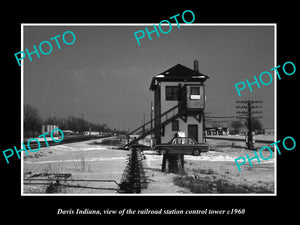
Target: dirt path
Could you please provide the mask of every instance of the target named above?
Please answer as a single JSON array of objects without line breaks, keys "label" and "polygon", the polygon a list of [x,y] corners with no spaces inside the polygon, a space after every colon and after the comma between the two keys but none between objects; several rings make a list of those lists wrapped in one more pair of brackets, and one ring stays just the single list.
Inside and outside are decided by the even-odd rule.
[{"label": "dirt path", "polygon": [[165,173],[161,172],[161,168],[162,156],[156,154],[152,151],[144,151],[145,157],[146,155],[146,160],[143,162],[144,170],[148,179],[149,183],[148,184],[148,188],[142,190],[142,194],[173,194],[192,193],[186,188],[180,187],[176,185],[173,182],[173,178],[177,176],[176,175],[171,173]]}]

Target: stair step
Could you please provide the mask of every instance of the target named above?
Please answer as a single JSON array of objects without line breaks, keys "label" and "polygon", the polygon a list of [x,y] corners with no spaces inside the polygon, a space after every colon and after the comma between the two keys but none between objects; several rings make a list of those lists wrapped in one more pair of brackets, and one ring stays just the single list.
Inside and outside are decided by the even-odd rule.
[{"label": "stair step", "polygon": [[[178,118],[186,112],[183,111],[181,112],[180,112],[174,115],[168,119],[167,119],[163,122],[157,127],[155,128],[155,127],[142,134],[138,137],[131,141],[123,147],[125,147],[125,148],[133,145],[134,144],[135,144],[140,140],[144,138],[148,135],[152,133],[155,129],[163,127],[164,126],[165,126],[174,120]],[[166,114],[162,114],[161,117],[164,117],[165,115]],[[151,122],[152,121],[145,123],[147,124]],[[139,127],[142,128],[143,128],[143,126]],[[135,132],[137,130],[136,128]]]}]

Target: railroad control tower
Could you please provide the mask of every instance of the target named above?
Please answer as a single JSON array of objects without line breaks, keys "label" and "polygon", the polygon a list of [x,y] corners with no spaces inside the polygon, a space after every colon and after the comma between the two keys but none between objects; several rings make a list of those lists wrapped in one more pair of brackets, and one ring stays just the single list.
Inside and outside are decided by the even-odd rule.
[{"label": "railroad control tower", "polygon": [[209,77],[199,72],[198,61],[195,60],[193,70],[180,64],[178,64],[159,74],[153,77],[150,87],[150,90],[154,92],[154,117],[155,119],[154,134],[157,144],[166,143],[170,141],[174,137],[175,133],[182,132],[188,137],[194,138],[199,143],[203,143],[204,120],[205,98],[205,88],[204,83]]},{"label": "railroad control tower", "polygon": [[203,133],[204,129],[204,113],[206,96],[205,95],[205,87],[204,83],[209,77],[199,72],[198,60],[195,60],[193,70],[180,64],[178,64],[158,74],[153,77],[150,85],[150,89],[154,94],[154,114],[152,119],[140,127],[129,133],[129,135],[140,133],[139,137],[129,142],[129,145],[133,144],[150,134],[154,134],[155,140],[155,144],[161,144],[170,142],[176,133],[180,132],[186,134],[184,136],[194,138],[199,143],[204,143]]}]

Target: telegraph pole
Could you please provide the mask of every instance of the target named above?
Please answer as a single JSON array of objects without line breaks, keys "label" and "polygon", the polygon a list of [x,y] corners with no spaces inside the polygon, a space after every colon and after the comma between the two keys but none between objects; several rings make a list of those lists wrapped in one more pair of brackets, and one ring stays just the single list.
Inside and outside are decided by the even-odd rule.
[{"label": "telegraph pole", "polygon": [[81,132],[83,135],[84,129],[83,130],[83,125],[84,121],[83,123],[84,119],[84,114],[82,112],[81,125]]},{"label": "telegraph pole", "polygon": [[152,122],[153,116],[153,112],[152,114],[153,110],[153,104],[151,100],[151,103],[150,115],[150,119],[151,123],[150,124],[151,128],[150,126],[151,134],[150,132],[151,138],[152,141],[152,135],[153,131],[152,133],[153,126]]},{"label": "telegraph pole", "polygon": [[257,104],[261,104],[262,102],[263,101],[253,100],[249,100],[245,101],[236,101],[236,103],[241,104],[236,106],[237,109],[242,109],[241,111],[239,110],[236,113],[241,115],[237,116],[238,119],[244,119],[247,121],[247,125],[248,129],[246,141],[247,148],[253,150],[254,148],[254,141],[252,129],[252,120],[258,118],[262,118],[262,116],[252,116],[255,114],[260,114],[263,112],[261,111],[254,111],[251,109],[262,108],[262,106]]},{"label": "telegraph pole", "polygon": [[145,125],[144,127],[145,121],[145,113],[143,113],[143,118],[142,122],[143,128],[143,135],[145,132]]}]

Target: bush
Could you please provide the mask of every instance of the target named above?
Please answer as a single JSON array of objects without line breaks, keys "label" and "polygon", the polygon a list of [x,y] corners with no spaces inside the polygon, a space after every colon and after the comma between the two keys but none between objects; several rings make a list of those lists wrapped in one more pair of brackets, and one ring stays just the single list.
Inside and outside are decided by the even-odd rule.
[{"label": "bush", "polygon": [[90,166],[90,164],[86,161],[84,156],[83,156],[79,159],[81,160],[74,160],[73,162],[74,166],[78,169],[79,172],[91,171]]}]

